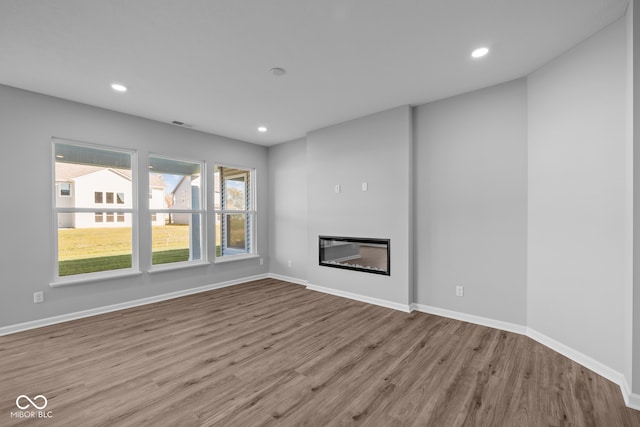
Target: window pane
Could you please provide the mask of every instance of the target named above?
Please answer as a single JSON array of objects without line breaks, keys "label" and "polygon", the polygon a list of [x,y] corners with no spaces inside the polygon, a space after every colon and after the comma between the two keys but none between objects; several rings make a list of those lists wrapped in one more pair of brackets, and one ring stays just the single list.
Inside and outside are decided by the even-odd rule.
[{"label": "window pane", "polygon": [[113,168],[127,170],[131,170],[131,154],[116,150],[111,150],[103,148],[93,147],[86,145],[76,144],[55,143],[55,153],[56,161],[64,162],[72,164],[98,167],[105,168]]},{"label": "window pane", "polygon": [[216,225],[216,256],[222,256],[252,253],[252,224],[254,212],[250,211],[252,203],[252,170],[246,169],[218,166],[214,170],[214,207],[217,212],[215,217]]},{"label": "window pane", "polygon": [[153,225],[152,230],[152,265],[197,260],[201,259],[201,245],[200,214],[187,214],[191,217],[187,223],[183,224]]},{"label": "window pane", "polygon": [[[202,191],[201,163],[173,159],[157,156],[149,156],[149,187],[152,230],[152,265],[178,262],[202,260],[202,245],[201,213],[194,212],[201,209]],[[186,211],[192,212],[156,212],[163,209]]]},{"label": "window pane", "polygon": [[60,196],[70,196],[71,194],[71,185],[70,183],[62,182],[64,183],[60,183]]},{"label": "window pane", "polygon": [[119,227],[107,227],[102,224],[95,224],[98,216],[102,217],[102,213],[59,213],[58,218],[58,276],[64,276],[128,268],[132,267],[132,243],[131,214],[124,214],[124,223],[119,224]]},{"label": "window pane", "polygon": [[243,214],[216,214],[216,230],[220,230],[220,250],[217,250],[217,255],[219,256],[243,254],[250,253],[250,243],[248,239],[249,233],[248,220],[251,215]]},{"label": "window pane", "polygon": [[[150,209],[201,209],[201,164],[198,162],[192,162],[168,159],[167,158],[151,156],[150,159],[149,189],[150,199],[149,205]],[[180,217],[178,224],[185,224],[189,221],[184,217]]]},{"label": "window pane", "polygon": [[[59,189],[56,198],[54,213],[57,218],[57,257],[58,277],[132,268],[133,264],[137,265],[137,257],[132,251],[134,233],[132,228],[134,213],[123,211],[133,209],[132,159],[134,155],[131,151],[96,147],[78,143],[64,143],[54,139],[54,168],[55,182]],[[116,209],[111,212],[104,212],[106,208]],[[60,208],[64,208],[65,212],[60,212]]]},{"label": "window pane", "polygon": [[217,166],[214,172],[214,209],[229,210],[246,210],[251,208],[249,203],[250,199],[249,188],[251,175],[249,170]]},{"label": "window pane", "polygon": [[227,224],[225,237],[228,249],[229,248],[246,250],[246,235],[245,231],[246,223],[246,219],[244,215],[240,214],[227,214],[226,217]]},{"label": "window pane", "polygon": [[243,176],[235,177],[225,179],[225,210],[246,210],[246,184]]},{"label": "window pane", "polygon": [[[131,154],[127,153],[77,145],[55,143],[55,182],[68,184],[68,191],[73,199],[72,207],[68,205],[68,201],[57,200],[56,206],[61,207],[92,208],[99,204],[108,203],[115,203],[114,193],[132,194]],[[131,200],[127,203],[121,203],[123,208],[131,208]]]}]

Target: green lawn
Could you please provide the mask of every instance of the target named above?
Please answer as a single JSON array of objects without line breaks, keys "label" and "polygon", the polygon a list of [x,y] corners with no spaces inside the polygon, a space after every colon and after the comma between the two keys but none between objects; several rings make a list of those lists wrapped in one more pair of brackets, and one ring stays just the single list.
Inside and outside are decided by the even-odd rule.
[{"label": "green lawn", "polygon": [[59,263],[59,276],[64,276],[87,273],[120,269],[129,268],[131,267],[131,254],[127,255],[120,255],[108,256],[61,261]]},{"label": "green lawn", "polygon": [[[58,233],[58,240],[59,276],[63,276],[111,270],[131,268],[132,263],[131,259],[131,228],[124,227],[120,228],[106,228],[60,229]],[[184,225],[152,226],[152,264],[154,265],[185,261],[189,261],[189,225]],[[220,256],[220,246],[216,244],[216,255]]]},{"label": "green lawn", "polygon": [[[120,269],[130,268],[132,264],[131,259],[131,228],[125,227],[117,228],[106,228],[60,229],[58,234],[59,262],[59,276],[63,276]],[[158,264],[189,260],[189,225],[170,225],[168,226],[154,226],[152,230],[152,264]]]}]

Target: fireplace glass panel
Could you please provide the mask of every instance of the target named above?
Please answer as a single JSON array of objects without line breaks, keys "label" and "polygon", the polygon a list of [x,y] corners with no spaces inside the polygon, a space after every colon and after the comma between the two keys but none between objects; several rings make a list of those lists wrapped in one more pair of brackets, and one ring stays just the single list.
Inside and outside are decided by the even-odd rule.
[{"label": "fireplace glass panel", "polygon": [[354,270],[359,271],[386,275],[390,275],[390,239],[358,238],[330,236],[319,236],[319,264],[323,266]]}]

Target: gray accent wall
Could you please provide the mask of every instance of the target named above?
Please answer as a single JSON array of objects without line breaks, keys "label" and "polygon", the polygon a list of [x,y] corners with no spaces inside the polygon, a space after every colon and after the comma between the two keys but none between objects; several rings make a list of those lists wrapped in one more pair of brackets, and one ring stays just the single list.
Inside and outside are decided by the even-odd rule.
[{"label": "gray accent wall", "polygon": [[[411,253],[411,160],[412,142],[411,107],[403,106],[311,132],[307,135],[308,211],[308,280],[310,284],[402,305],[408,308],[410,291]],[[391,239],[391,275],[387,276],[332,268],[318,265],[318,235]],[[368,191],[362,191],[362,182],[367,182]],[[334,192],[337,184],[341,189],[339,193]]]},{"label": "gray accent wall", "polygon": [[[82,311],[265,273],[269,271],[268,263],[261,264],[255,259],[148,274],[150,243],[150,227],[140,226],[141,275],[132,277],[51,288],[53,267],[52,188],[52,137],[133,149],[137,151],[141,195],[145,195],[148,182],[147,156],[150,152],[205,160],[210,175],[215,161],[257,168],[257,206],[267,206],[267,151],[264,147],[173,126],[5,86],[0,86],[0,133],[3,165],[0,169],[0,178],[8,190],[2,203],[3,213],[0,230],[3,242],[0,248],[0,286],[2,293],[0,300],[0,327]],[[268,252],[268,215],[266,209],[258,215],[258,248],[260,255]],[[148,214],[148,198],[140,197],[141,225]],[[210,219],[208,226],[210,257],[215,249],[212,239],[214,226]],[[33,304],[33,293],[37,291],[45,291],[45,303]],[[208,201],[213,201],[213,187],[208,186]]]},{"label": "gray accent wall", "polygon": [[[522,325],[526,324],[526,218],[527,196],[527,138],[526,79],[518,80],[424,105],[415,108],[415,234],[415,303],[426,305]],[[464,297],[456,297],[456,286],[464,286]]]},{"label": "gray accent wall", "polygon": [[527,326],[621,373],[626,371],[625,352],[627,336],[625,322],[629,308],[625,300],[629,288],[628,237],[632,234],[627,216],[631,172],[627,159],[626,108],[627,102],[627,61],[625,20],[621,19],[529,76],[528,81],[529,140],[528,157],[528,269]]},{"label": "gray accent wall", "polygon": [[269,148],[269,209],[270,225],[269,251],[270,269],[272,273],[303,281],[307,280],[308,257],[307,222],[307,169],[306,140],[305,138],[274,146]]},{"label": "gray accent wall", "polygon": [[[530,335],[597,368],[626,388],[634,376],[633,389],[637,394],[640,374],[638,311],[638,292],[633,292],[633,281],[638,282],[638,232],[632,220],[638,216],[638,157],[632,143],[638,139],[637,84],[633,84],[640,67],[631,65],[638,35],[628,27],[638,25],[628,16],[606,28],[525,78],[412,108],[412,134],[410,145],[405,144],[406,110],[391,110],[309,133],[306,143],[308,251],[307,279],[310,284],[402,304],[407,300],[420,306],[522,326]],[[360,273],[335,271],[317,266],[317,235],[328,234],[382,237],[392,233],[392,260],[397,254],[396,241],[408,246],[413,264],[392,265],[392,281],[372,280]],[[298,168],[302,158],[300,142],[278,148],[272,166]],[[408,280],[408,289],[393,277],[400,267],[411,269],[400,281]],[[370,194],[360,192],[360,181],[369,181]],[[464,286],[464,297],[455,297],[455,286]],[[391,221],[408,219],[408,225],[397,228]],[[334,193],[334,185],[342,186],[342,193]],[[402,190],[401,182],[407,183],[408,193]]]}]

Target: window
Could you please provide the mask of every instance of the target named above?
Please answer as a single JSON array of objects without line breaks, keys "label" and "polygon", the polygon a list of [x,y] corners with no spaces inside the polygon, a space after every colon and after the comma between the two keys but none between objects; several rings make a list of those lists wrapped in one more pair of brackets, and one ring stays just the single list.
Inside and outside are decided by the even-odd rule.
[{"label": "window", "polygon": [[206,261],[205,228],[203,222],[205,217],[204,188],[204,162],[184,160],[157,155],[151,155],[149,169],[149,207],[152,230],[152,266],[180,262],[199,262]]},{"label": "window", "polygon": [[71,183],[66,182],[62,182],[61,184],[60,182],[60,196],[66,197],[71,196]]},{"label": "window", "polygon": [[215,193],[214,207],[215,215],[216,245],[216,256],[221,257],[252,254],[256,253],[254,244],[255,238],[255,207],[253,186],[254,178],[254,170],[231,167],[217,166],[214,171]]},{"label": "window", "polygon": [[125,202],[125,200],[124,193],[117,193],[117,203],[120,204],[124,204]]},{"label": "window", "polygon": [[[137,247],[135,221],[137,213],[133,196],[130,201],[124,198],[124,194],[134,194],[135,182],[135,153],[132,151],[69,141],[53,138],[53,156],[55,175],[55,182],[72,182],[75,196],[71,199],[55,199],[53,210],[56,219],[55,246],[55,267],[53,285],[85,279],[107,277],[138,271],[138,259],[134,247]],[[123,203],[113,204],[115,193],[123,195]],[[112,205],[104,204],[105,200]]]}]

